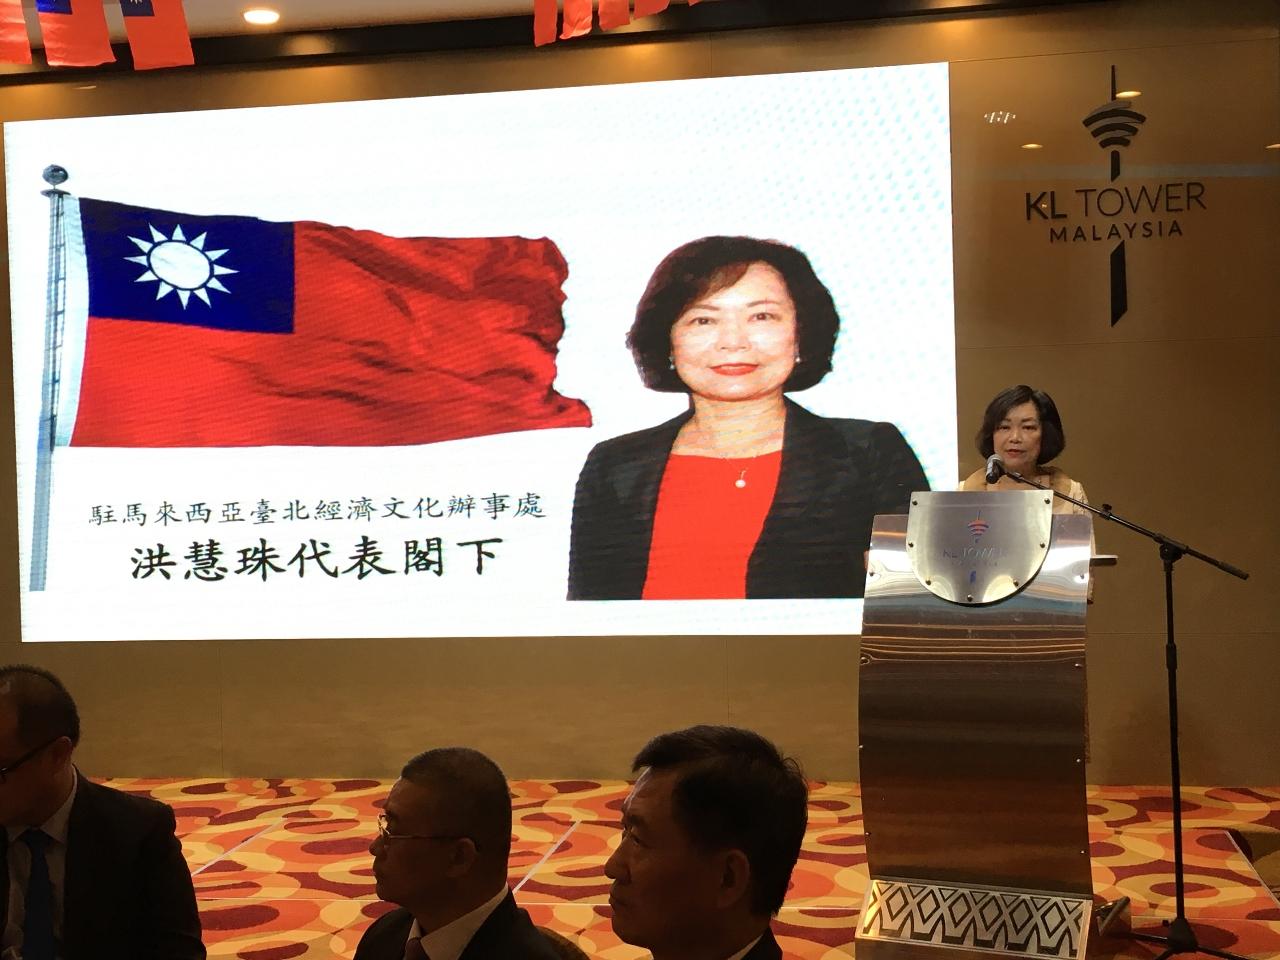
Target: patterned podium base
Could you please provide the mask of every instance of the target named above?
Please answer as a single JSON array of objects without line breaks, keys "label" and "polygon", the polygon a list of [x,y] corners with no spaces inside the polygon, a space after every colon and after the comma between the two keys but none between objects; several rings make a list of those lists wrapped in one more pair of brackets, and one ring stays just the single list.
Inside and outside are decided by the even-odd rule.
[{"label": "patterned podium base", "polygon": [[1086,946],[1091,901],[1055,895],[884,879],[871,879],[857,935],[859,941],[881,941],[937,946],[940,959],[951,950],[969,950],[1042,960],[1082,960]]}]

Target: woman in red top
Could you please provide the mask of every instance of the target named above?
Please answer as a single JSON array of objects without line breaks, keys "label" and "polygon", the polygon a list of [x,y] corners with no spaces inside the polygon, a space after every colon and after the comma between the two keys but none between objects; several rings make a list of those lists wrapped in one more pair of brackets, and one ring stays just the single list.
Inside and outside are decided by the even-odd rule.
[{"label": "woman in red top", "polygon": [[661,599],[862,596],[865,572],[863,561],[875,512],[905,512],[911,492],[928,486],[915,455],[893,425],[818,417],[784,398],[784,391],[806,389],[828,373],[840,321],[831,297],[803,253],[785,244],[746,237],[708,237],[678,247],[659,264],[639,304],[627,341],[647,387],[690,394],[690,410],[668,423],[601,443],[592,450],[579,478],[574,507],[569,584],[570,599]]}]

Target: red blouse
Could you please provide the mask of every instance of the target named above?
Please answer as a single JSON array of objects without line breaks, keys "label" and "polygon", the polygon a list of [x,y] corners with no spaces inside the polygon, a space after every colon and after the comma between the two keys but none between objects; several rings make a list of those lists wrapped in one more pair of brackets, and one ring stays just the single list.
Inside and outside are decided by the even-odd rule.
[{"label": "red blouse", "polygon": [[745,599],[747,568],[775,494],[781,462],[781,451],[755,457],[723,459],[672,454],[668,457],[657,500],[642,599]]}]

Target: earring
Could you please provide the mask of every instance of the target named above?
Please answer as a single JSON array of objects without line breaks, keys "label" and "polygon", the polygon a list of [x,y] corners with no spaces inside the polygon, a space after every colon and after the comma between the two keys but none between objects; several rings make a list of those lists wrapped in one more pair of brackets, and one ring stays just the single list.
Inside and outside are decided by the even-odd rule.
[{"label": "earring", "polygon": [[668,366],[669,370],[674,370],[675,368],[673,355],[669,355],[668,360]]},{"label": "earring", "polygon": [[798,365],[802,362],[802,358],[797,354],[794,359],[794,363]]}]

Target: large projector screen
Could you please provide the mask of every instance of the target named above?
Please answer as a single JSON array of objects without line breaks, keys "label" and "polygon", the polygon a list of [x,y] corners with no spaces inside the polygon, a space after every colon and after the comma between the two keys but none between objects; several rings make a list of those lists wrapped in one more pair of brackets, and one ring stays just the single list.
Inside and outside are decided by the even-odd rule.
[{"label": "large projector screen", "polygon": [[[24,641],[240,638],[852,633],[860,630],[864,515],[874,513],[872,478],[905,449],[891,430],[845,420],[884,421],[898,428],[933,487],[953,487],[956,461],[948,84],[945,64],[361,102],[23,122],[4,125]],[[704,337],[735,295],[750,309],[732,331],[726,319],[708,349],[739,353],[717,382],[746,383],[772,363],[800,371],[814,328],[812,300],[828,290],[840,322],[828,374],[792,393],[773,492],[749,510],[747,467],[673,518],[723,517],[731,527],[754,508],[758,546],[792,539],[735,598],[641,599],[657,492],[689,394],[648,389],[626,340],[651,277],[669,253],[742,243],[702,237],[770,239],[804,255],[816,280],[802,295],[794,275],[757,267],[691,288],[712,317],[679,316]],[[792,310],[797,356],[768,357],[756,333]],[[580,589],[582,582],[607,582],[624,557],[641,575],[634,589]],[[686,346],[648,375],[689,377]],[[65,169],[64,197],[48,198],[43,170]],[[676,551],[691,570],[708,544],[695,538]],[[759,279],[783,283],[776,297],[753,292]],[[668,425],[598,450],[604,440]],[[570,581],[571,528],[578,570]]]}]

